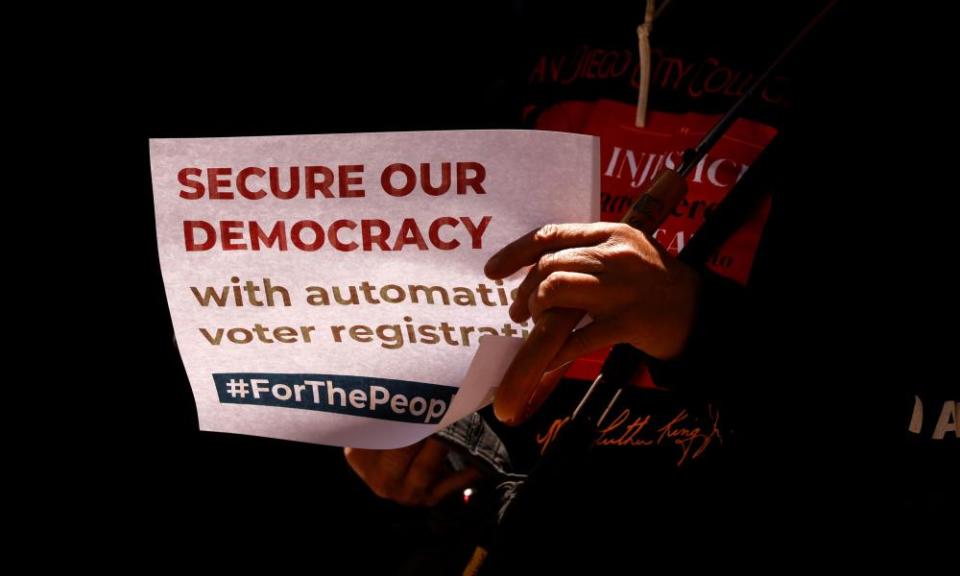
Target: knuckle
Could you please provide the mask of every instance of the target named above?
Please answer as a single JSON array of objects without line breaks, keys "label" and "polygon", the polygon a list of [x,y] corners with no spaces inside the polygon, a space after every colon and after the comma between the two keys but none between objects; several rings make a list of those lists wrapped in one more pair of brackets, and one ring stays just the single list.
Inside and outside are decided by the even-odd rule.
[{"label": "knuckle", "polygon": [[547,243],[558,237],[560,233],[560,226],[556,224],[546,224],[537,230],[533,238],[534,242],[539,243],[537,244]]},{"label": "knuckle", "polygon": [[544,301],[548,301],[555,297],[562,287],[562,280],[558,274],[550,274],[539,285],[537,292],[538,299]]},{"label": "knuckle", "polygon": [[613,264],[622,264],[634,261],[638,258],[638,252],[631,244],[620,241],[608,243],[603,252],[603,257],[604,261]]},{"label": "knuckle", "polygon": [[542,255],[539,260],[537,266],[537,270],[542,274],[548,274],[554,268],[558,261],[556,253],[551,252]]},{"label": "knuckle", "polygon": [[581,251],[578,255],[579,262],[584,267],[598,271],[602,270],[604,263],[602,252],[596,247],[589,247]]},{"label": "knuckle", "polygon": [[645,233],[631,226],[624,224],[618,224],[611,234],[611,239],[630,245],[642,245],[649,242]]},{"label": "knuckle", "polygon": [[639,233],[638,229],[628,224],[622,223],[610,223],[610,236],[614,238],[633,238]]}]

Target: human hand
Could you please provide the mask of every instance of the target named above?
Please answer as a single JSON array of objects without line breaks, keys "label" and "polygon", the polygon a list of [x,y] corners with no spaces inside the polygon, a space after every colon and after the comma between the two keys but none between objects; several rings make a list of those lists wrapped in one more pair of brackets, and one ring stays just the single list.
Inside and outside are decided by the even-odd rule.
[{"label": "human hand", "polygon": [[[563,365],[587,353],[621,342],[626,342],[659,359],[671,359],[682,352],[693,322],[699,281],[697,273],[669,255],[643,233],[625,224],[597,223],[548,225],[524,235],[501,250],[486,263],[485,274],[492,279],[502,279],[527,266],[532,266],[518,289],[517,297],[510,309],[510,317],[517,323],[533,317],[535,326],[506,374],[495,399],[494,409],[498,418],[508,423],[518,423],[530,415],[549,394],[558,380]],[[578,330],[572,330],[584,311],[594,321]]]},{"label": "human hand", "polygon": [[446,458],[449,448],[442,442],[431,437],[407,447],[387,450],[345,448],[344,453],[347,461],[353,470],[378,496],[392,500],[404,505],[417,506],[432,506],[454,492],[464,489],[480,478],[481,474],[477,468],[469,467],[455,472],[449,465]]}]

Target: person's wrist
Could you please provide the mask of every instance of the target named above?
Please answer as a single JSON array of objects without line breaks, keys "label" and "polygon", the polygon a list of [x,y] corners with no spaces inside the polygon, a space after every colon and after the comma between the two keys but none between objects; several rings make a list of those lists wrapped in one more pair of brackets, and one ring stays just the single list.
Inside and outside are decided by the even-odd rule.
[{"label": "person's wrist", "polygon": [[700,274],[686,265],[678,262],[672,273],[673,279],[668,284],[668,293],[667,302],[663,309],[663,321],[660,329],[654,333],[653,345],[649,346],[645,351],[656,359],[667,361],[675,359],[683,355],[695,325],[702,282]]}]

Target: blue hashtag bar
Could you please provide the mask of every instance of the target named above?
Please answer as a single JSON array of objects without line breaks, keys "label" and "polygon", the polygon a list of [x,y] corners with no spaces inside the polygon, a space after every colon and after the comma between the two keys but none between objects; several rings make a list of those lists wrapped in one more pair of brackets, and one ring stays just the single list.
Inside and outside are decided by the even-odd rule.
[{"label": "blue hashtag bar", "polygon": [[272,406],[320,411],[407,422],[435,423],[442,419],[458,389],[454,387],[402,380],[343,375],[318,374],[240,373],[212,374],[220,403]]}]

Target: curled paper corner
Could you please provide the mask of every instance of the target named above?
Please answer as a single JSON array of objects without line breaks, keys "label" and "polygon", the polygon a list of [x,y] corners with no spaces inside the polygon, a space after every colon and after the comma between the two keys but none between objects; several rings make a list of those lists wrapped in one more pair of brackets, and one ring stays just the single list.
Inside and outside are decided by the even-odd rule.
[{"label": "curled paper corner", "polygon": [[523,341],[521,338],[496,335],[484,335],[479,340],[479,345],[458,392],[446,414],[437,428],[442,429],[473,412],[482,408],[492,402],[496,390],[511,362],[518,352]]}]

